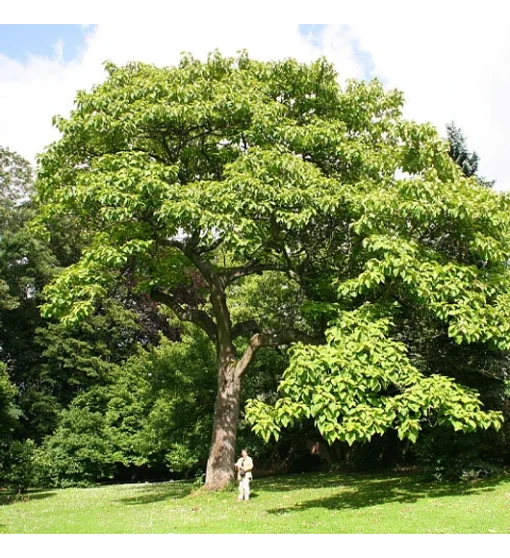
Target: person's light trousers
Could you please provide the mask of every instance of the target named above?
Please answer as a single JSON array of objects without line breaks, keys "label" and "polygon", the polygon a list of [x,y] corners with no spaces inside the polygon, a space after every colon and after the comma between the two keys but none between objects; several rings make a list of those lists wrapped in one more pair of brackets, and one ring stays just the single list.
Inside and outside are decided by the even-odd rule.
[{"label": "person's light trousers", "polygon": [[239,499],[248,500],[250,495],[250,480],[247,475],[246,476],[242,478],[239,482]]}]

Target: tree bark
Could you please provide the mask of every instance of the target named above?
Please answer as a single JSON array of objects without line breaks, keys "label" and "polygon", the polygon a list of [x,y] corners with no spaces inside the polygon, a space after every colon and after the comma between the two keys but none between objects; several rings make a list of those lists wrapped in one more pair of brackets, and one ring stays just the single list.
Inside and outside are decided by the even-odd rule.
[{"label": "tree bark", "polygon": [[206,488],[214,490],[223,488],[233,481],[234,475],[235,448],[240,407],[241,374],[237,368],[237,352],[233,344],[231,319],[226,301],[225,288],[217,277],[211,276],[210,286],[211,290],[211,301],[217,325],[217,361],[218,387],[214,412],[213,431],[209,456],[206,473]]},{"label": "tree bark", "polygon": [[213,490],[224,488],[234,480],[235,449],[237,434],[237,428],[240,410],[240,400],[241,378],[237,370],[235,361],[227,362],[221,360],[218,364],[218,389],[215,406],[212,439],[206,473],[206,488]]}]

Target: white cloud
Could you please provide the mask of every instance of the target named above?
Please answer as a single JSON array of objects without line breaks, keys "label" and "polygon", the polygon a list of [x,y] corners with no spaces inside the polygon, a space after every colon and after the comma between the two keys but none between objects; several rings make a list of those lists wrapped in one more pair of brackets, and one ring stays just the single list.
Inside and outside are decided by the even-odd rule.
[{"label": "white cloud", "polygon": [[32,160],[36,152],[41,151],[45,145],[55,137],[51,127],[51,116],[70,107],[69,98],[74,92],[74,77],[76,70],[75,65],[62,63],[58,56],[53,59],[30,57],[25,65],[0,55],[0,143],[19,152],[24,156]]},{"label": "white cloud", "polygon": [[307,62],[323,54],[336,65],[342,80],[351,77],[364,78],[365,72],[358,50],[368,51],[374,64],[373,70],[390,86],[404,90],[407,99],[406,114],[419,121],[432,121],[444,134],[444,125],[453,119],[467,135],[469,148],[477,150],[482,160],[481,172],[489,178],[497,179],[499,188],[510,188],[510,170],[506,162],[505,130],[510,128],[510,109],[507,105],[510,89],[510,75],[506,70],[510,52],[510,40],[502,26],[480,26],[440,24],[402,24],[398,22],[379,24],[351,24],[348,30],[338,24],[328,24],[314,42],[300,35],[297,24],[281,23],[282,19],[260,23],[246,11],[234,22],[227,17],[204,23],[197,22],[193,15],[193,4],[186,13],[172,18],[164,13],[157,23],[106,24],[84,29],[89,38],[78,60],[66,62],[61,57],[61,47],[57,44],[52,58],[32,57],[22,64],[0,55],[0,144],[6,145],[32,160],[36,154],[57,137],[57,133],[51,126],[52,115],[69,113],[77,89],[88,89],[105,78],[101,63],[108,59],[120,65],[132,59],[169,66],[177,62],[182,51],[190,51],[201,57],[217,47],[223,54],[230,55],[241,49],[247,49],[253,58],[274,59],[291,56]]},{"label": "white cloud", "polygon": [[310,50],[300,36],[297,25],[283,25],[269,22],[260,26],[249,21],[234,24],[227,19],[221,22],[207,23],[176,19],[162,21],[144,27],[136,24],[122,25],[100,25],[91,41],[91,47],[87,54],[88,58],[94,58],[96,62],[106,57],[117,63],[122,63],[132,60],[139,60],[159,65],[172,64],[178,61],[181,51],[191,51],[196,55],[202,57],[214,49],[219,49],[223,54],[231,55],[242,49],[248,49],[252,56],[262,58],[277,58],[294,54],[303,57],[310,57]]},{"label": "white cloud", "polygon": [[508,163],[507,132],[510,127],[510,74],[507,69],[510,56],[510,36],[506,25],[492,23],[488,25],[458,21],[438,21],[433,24],[422,22],[403,25],[398,21],[382,25],[372,24],[352,24],[351,28],[361,47],[370,52],[375,66],[374,71],[387,85],[404,91],[406,100],[405,115],[416,120],[432,122],[444,136],[447,122],[454,121],[462,130],[467,138],[468,147],[478,153],[481,159],[480,173],[491,179],[497,179],[497,189],[510,189],[510,167]]}]

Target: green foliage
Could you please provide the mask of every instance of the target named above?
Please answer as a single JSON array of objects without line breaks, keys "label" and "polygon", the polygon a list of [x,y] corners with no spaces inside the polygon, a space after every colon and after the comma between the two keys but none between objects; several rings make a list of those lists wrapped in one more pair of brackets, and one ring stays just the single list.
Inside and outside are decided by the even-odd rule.
[{"label": "green foliage", "polygon": [[455,431],[469,432],[479,428],[501,427],[502,418],[499,413],[482,411],[480,401],[476,393],[458,385],[448,377],[439,375],[425,376],[412,364],[404,344],[393,339],[391,335],[391,309],[366,304],[355,311],[342,313],[326,332],[327,344],[319,346],[296,345],[292,348],[290,364],[279,387],[281,397],[272,408],[256,399],[248,403],[247,413],[255,431],[267,439],[278,436],[280,429],[300,419],[313,418],[322,436],[330,443],[339,440],[352,444],[356,441],[369,441],[376,434],[381,435],[390,428],[396,429],[400,438],[416,442],[424,421],[452,425]]},{"label": "green foliage", "polygon": [[282,328],[299,328],[304,331],[311,327],[303,313],[303,307],[306,297],[301,287],[284,273],[280,272],[267,272],[263,274],[250,276],[231,286],[227,292],[229,299],[229,307],[234,323],[251,320],[264,325],[268,331],[277,331]]},{"label": "green foliage", "polygon": [[41,482],[45,485],[55,486],[86,485],[101,480],[112,478],[114,471],[114,447],[107,434],[107,428],[105,418],[99,413],[74,407],[62,412],[59,426],[53,435],[44,442],[38,460],[40,470]]},{"label": "green foliage", "polygon": [[18,425],[19,411],[15,404],[15,398],[17,394],[17,390],[11,382],[7,372],[7,368],[0,360],[0,481],[3,485],[6,479],[6,476],[9,472],[6,466],[7,459],[12,441],[14,432]]},{"label": "green foliage", "polygon": [[14,402],[17,390],[12,384],[7,373],[7,368],[4,363],[0,362],[0,422],[1,426],[0,433],[0,443],[3,443],[7,439],[9,439],[15,421],[18,417],[18,414]]},{"label": "green foliage", "polygon": [[467,147],[465,138],[459,128],[453,123],[453,122],[447,125],[447,130],[448,140],[450,144],[450,155],[455,162],[460,166],[464,175],[468,177],[476,175],[478,168],[479,158],[476,152],[469,152]]},{"label": "green foliage", "polygon": [[[39,302],[39,296],[44,284],[53,276],[56,266],[56,260],[48,243],[35,237],[28,231],[27,223],[36,215],[31,201],[32,187],[32,173],[29,163],[18,155],[0,147],[0,357],[8,366],[9,378],[16,391],[12,404],[17,406],[16,432],[13,433],[13,422],[0,416],[0,428],[17,438],[31,437],[29,431],[22,435],[23,423],[26,418],[24,400],[36,382],[31,372],[40,352],[36,347],[34,341],[36,329],[43,325],[37,306]],[[47,398],[44,393],[38,393],[34,402],[34,413],[42,422],[48,406],[54,406],[54,402]],[[5,413],[13,407],[6,404]]]},{"label": "green foliage", "polygon": [[137,469],[143,466],[150,468],[164,468],[173,473],[189,475],[204,467],[207,456],[215,394],[214,355],[209,342],[200,332],[195,331],[193,337],[185,335],[180,343],[163,339],[158,347],[143,349],[121,366],[112,366],[109,375],[102,383],[97,381],[73,399],[70,409],[62,412],[60,423],[54,434],[45,439],[39,460],[43,483],[60,486],[79,485],[113,477],[123,468]]},{"label": "green foliage", "polygon": [[9,150],[8,148],[0,146],[0,207],[4,208],[7,205],[13,206],[26,199],[30,195],[32,180],[32,171],[28,162],[18,154]]},{"label": "green foliage", "polygon": [[505,448],[501,442],[501,435],[492,431],[471,433],[467,435],[462,435],[450,429],[438,428],[425,433],[412,449],[411,453],[417,457],[425,472],[434,479],[440,481],[452,480],[457,481],[464,481],[485,478],[500,473],[503,465]]},{"label": "green foliage", "polygon": [[201,332],[194,330],[193,336],[184,335],[181,342],[170,342],[163,340],[160,346],[141,353],[125,365],[122,376],[112,388],[111,397],[107,405],[106,418],[109,422],[111,435],[125,459],[135,464],[164,465],[172,472],[189,474],[204,466],[209,445],[216,384],[215,375],[215,356],[210,342]]},{"label": "green foliage", "polygon": [[37,476],[36,453],[36,446],[33,440],[29,439],[21,442],[17,440],[13,441],[4,460],[4,466],[5,470],[4,479],[5,485],[19,493],[26,493],[29,487],[34,486]]},{"label": "green foliage", "polygon": [[[137,290],[169,289],[182,282],[183,270],[191,264],[169,239],[189,239],[195,254],[205,254],[216,270],[249,262],[282,269],[306,267],[324,255],[324,236],[331,247],[343,208],[343,184],[356,184],[361,179],[391,179],[398,168],[412,166],[422,144],[431,144],[433,160],[446,149],[428,128],[400,123],[401,93],[384,91],[378,82],[350,84],[341,92],[332,66],[323,59],[307,66],[292,60],[267,64],[251,60],[243,53],[238,59],[223,58],[215,52],[205,64],[186,56],[178,67],[161,69],[143,64],[130,64],[122,68],[108,65],[109,79],[88,93],[80,91],[72,117],[55,121],[64,136],[41,156],[37,190],[42,204],[39,222],[51,225],[65,218],[79,222],[87,245],[79,263],[65,270],[47,291],[46,316],[59,316],[70,324],[93,312],[98,301],[127,269]],[[404,143],[409,135],[413,141],[412,150]]]},{"label": "green foliage", "polygon": [[[38,319],[35,332],[22,331],[22,325],[12,324],[9,330],[11,337],[6,339],[5,345],[16,358],[11,361],[13,383],[21,387],[17,401],[22,411],[19,436],[33,438],[38,444],[57,427],[61,411],[69,406],[76,396],[94,386],[100,388],[110,383],[116,372],[116,366],[129,358],[143,337],[136,315],[131,311],[124,309],[117,301],[110,299],[103,303],[95,315],[89,317],[73,327],[66,328],[61,324],[48,322]],[[25,354],[21,351],[24,342]]]},{"label": "green foliage", "polygon": [[28,233],[25,225],[35,215],[30,205],[30,198],[32,191],[32,170],[29,163],[19,155],[0,146],[0,312],[16,309],[20,304],[35,294],[42,285],[42,281],[51,276],[54,260],[45,244]]},{"label": "green foliage", "polygon": [[[84,248],[80,261],[65,269],[47,289],[43,314],[74,325],[92,314],[114,286],[124,281],[131,291],[170,301],[186,319],[211,326],[218,339],[218,355],[223,349],[235,356],[232,318],[267,317],[267,332],[287,330],[294,320],[306,333],[327,333],[325,346],[295,345],[280,388],[282,398],[272,406],[254,399],[247,417],[266,439],[297,420],[312,417],[327,440],[365,441],[394,427],[401,438],[415,442],[425,420],[449,425],[462,432],[501,426],[501,415],[482,411],[478,394],[451,379],[450,367],[433,360],[410,333],[410,323],[422,338],[432,332],[434,339],[446,331],[445,353],[452,355],[452,346],[467,347],[477,344],[500,354],[510,349],[510,237],[509,198],[481,187],[475,178],[465,176],[450,156],[449,146],[432,127],[402,119],[402,94],[385,90],[379,82],[351,82],[341,89],[332,66],[323,60],[307,65],[292,60],[264,63],[251,60],[244,54],[233,60],[213,53],[205,63],[186,56],[177,67],[160,69],[146,64],[108,65],[109,79],[89,92],[79,92],[72,116],[55,120],[63,136],[41,156],[37,188],[40,205],[39,225],[54,227],[61,220],[74,222],[81,229]],[[173,405],[164,400],[152,407],[154,425],[174,413]],[[172,441],[179,462],[190,464],[198,456]],[[196,287],[183,296],[179,288],[186,282]],[[262,306],[273,305],[271,312],[260,312]],[[192,270],[201,276],[194,284]],[[212,305],[202,296],[208,290]],[[174,431],[162,437],[175,440]]]},{"label": "green foliage", "polygon": [[470,152],[467,147],[465,138],[460,129],[452,122],[447,125],[447,137],[450,144],[449,152],[451,157],[460,167],[464,175],[468,177],[475,176],[480,184],[487,187],[492,187],[496,181],[488,181],[478,175],[479,157],[476,152]]},{"label": "green foliage", "polygon": [[[339,307],[360,309],[339,314],[326,332],[328,343],[322,347],[297,346],[292,349],[290,365],[280,386],[281,398],[273,407],[256,400],[249,403],[248,417],[255,430],[267,439],[279,435],[280,429],[304,418],[313,418],[326,441],[342,440],[347,442],[366,441],[390,428],[396,428],[400,438],[415,442],[424,422],[450,425],[457,431],[467,432],[478,428],[501,427],[502,414],[481,411],[481,403],[476,394],[455,384],[441,364],[408,352],[406,332],[395,326],[394,319],[403,313],[414,319],[413,327],[420,330],[429,319],[434,321],[434,337],[446,324],[447,336],[459,344],[485,344],[494,351],[507,351],[509,347],[507,301],[510,285],[507,264],[510,257],[508,199],[490,192],[458,176],[444,158],[444,150],[430,129],[412,126],[407,129],[409,141],[426,141],[404,156],[403,171],[417,174],[401,180],[367,180],[341,192],[350,223],[351,267],[335,281]],[[375,306],[362,306],[366,300],[374,302]],[[377,316],[382,308],[386,317]]]}]

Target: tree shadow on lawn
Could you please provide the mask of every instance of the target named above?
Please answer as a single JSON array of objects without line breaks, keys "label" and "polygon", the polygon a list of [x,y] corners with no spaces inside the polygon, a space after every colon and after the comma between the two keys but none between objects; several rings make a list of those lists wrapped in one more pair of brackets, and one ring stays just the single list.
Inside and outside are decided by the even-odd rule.
[{"label": "tree shadow on lawn", "polygon": [[305,473],[301,474],[292,474],[283,476],[267,477],[254,480],[262,490],[272,492],[283,492],[306,489],[314,489],[335,486],[342,486],[348,478],[350,479],[349,475],[334,473]]},{"label": "tree shadow on lawn", "polygon": [[[301,511],[316,508],[323,508],[331,510],[358,509],[393,503],[410,504],[425,498],[436,498],[452,496],[463,496],[484,493],[493,491],[498,484],[509,480],[501,477],[479,481],[473,481],[469,483],[437,483],[410,476],[370,477],[343,475],[338,475],[328,480],[317,476],[309,483],[304,482],[298,477],[293,489],[293,483],[287,483],[287,490],[307,488],[315,488],[336,486],[340,489],[334,495],[302,502],[289,507],[278,507],[267,511],[271,514],[278,514]],[[277,490],[278,482],[272,487],[263,487],[270,491]]]},{"label": "tree shadow on lawn", "polygon": [[181,499],[189,496],[195,487],[193,482],[171,481],[166,483],[148,484],[138,485],[133,489],[141,492],[139,495],[120,499],[119,502],[128,505],[144,505],[169,500]]},{"label": "tree shadow on lawn", "polygon": [[4,506],[24,502],[22,503],[28,502],[34,500],[39,500],[48,498],[56,495],[56,491],[40,490],[29,490],[28,493],[19,494],[15,492],[11,491],[4,492],[0,492],[0,506]]}]

